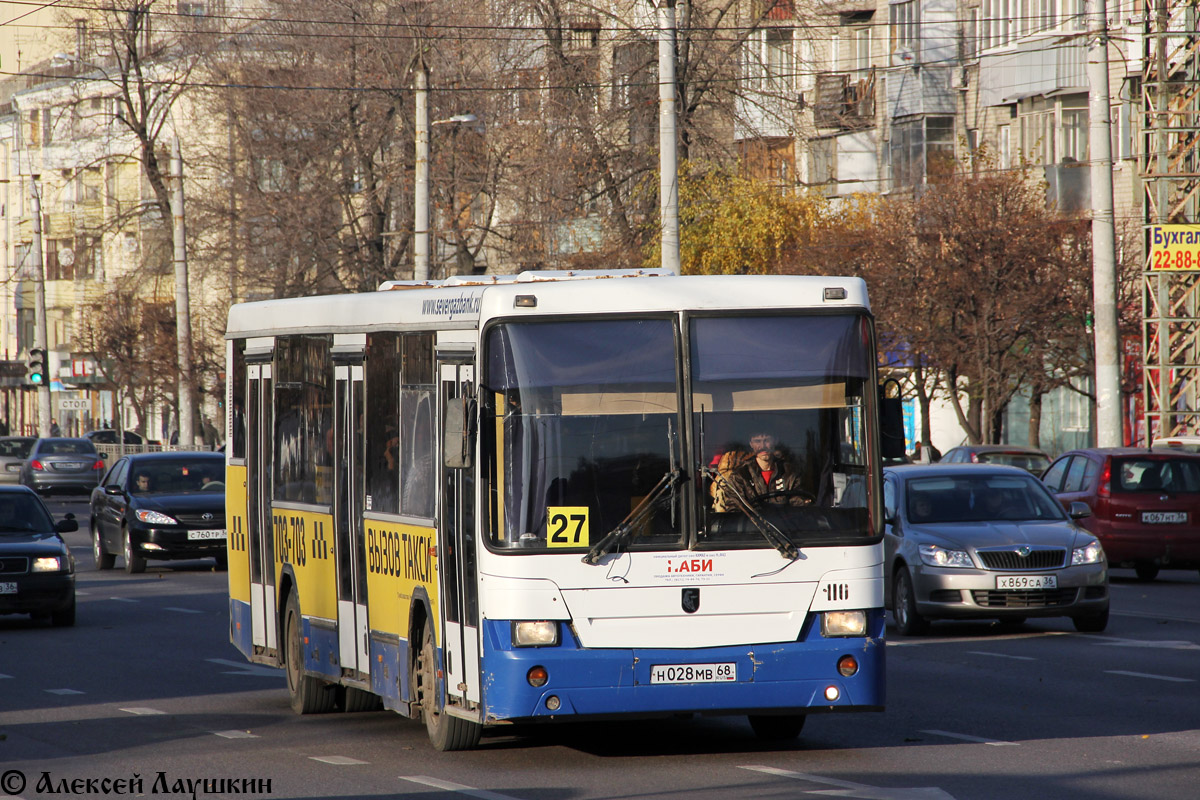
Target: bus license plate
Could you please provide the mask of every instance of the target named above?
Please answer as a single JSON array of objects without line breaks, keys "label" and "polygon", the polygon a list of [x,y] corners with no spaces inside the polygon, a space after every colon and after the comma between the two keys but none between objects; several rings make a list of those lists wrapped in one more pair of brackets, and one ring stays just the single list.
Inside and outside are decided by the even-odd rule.
[{"label": "bus license plate", "polygon": [[17,594],[17,582],[0,582],[0,594]]},{"label": "bus license plate", "polygon": [[1187,523],[1187,512],[1142,512],[1141,517],[1141,521],[1145,524],[1158,524]]},{"label": "bus license plate", "polygon": [[1053,575],[1006,575],[996,577],[996,588],[1000,590],[1024,590],[1057,589],[1057,577]]},{"label": "bus license plate", "polygon": [[188,532],[187,538],[190,540],[202,540],[223,539],[227,538],[226,529],[213,529],[211,530],[192,530]]},{"label": "bus license plate", "polygon": [[736,681],[736,664],[732,662],[725,663],[690,664],[682,665],[656,665],[651,667],[650,676],[651,684],[682,684],[708,682],[731,682]]}]

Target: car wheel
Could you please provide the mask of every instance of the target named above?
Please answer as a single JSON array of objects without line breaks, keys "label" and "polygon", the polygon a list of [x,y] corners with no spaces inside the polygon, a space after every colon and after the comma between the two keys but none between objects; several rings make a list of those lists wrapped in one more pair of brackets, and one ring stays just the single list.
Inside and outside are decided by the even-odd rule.
[{"label": "car wheel", "polygon": [[758,738],[767,741],[779,741],[793,739],[800,735],[806,720],[806,715],[800,714],[792,715],[748,715],[749,724]]},{"label": "car wheel", "polygon": [[51,625],[58,627],[67,627],[75,625],[76,615],[76,601],[73,593],[70,604],[67,608],[51,612]]},{"label": "car wheel", "polygon": [[1138,563],[1134,567],[1138,580],[1145,582],[1153,581],[1157,576],[1160,568],[1156,565],[1148,563]]},{"label": "car wheel", "polygon": [[903,635],[919,635],[928,629],[928,621],[916,610],[915,593],[910,575],[907,568],[902,568],[897,571],[893,584],[894,588],[893,611],[897,631]]},{"label": "car wheel", "polygon": [[101,570],[108,570],[113,568],[115,564],[115,554],[108,554],[105,550],[101,536],[93,518],[91,524],[93,557],[95,562],[96,569]]},{"label": "car wheel", "polygon": [[136,574],[145,572],[146,563],[145,559],[134,554],[129,529],[124,527],[123,532],[123,551],[126,572],[130,574]]},{"label": "car wheel", "polygon": [[216,569],[221,571],[228,570],[228,554],[222,553],[214,556]]},{"label": "car wheel", "polygon": [[1072,621],[1077,631],[1081,632],[1094,633],[1103,632],[1107,627],[1109,616],[1109,610],[1105,609],[1103,612],[1073,617]]},{"label": "car wheel", "polygon": [[429,738],[436,750],[443,751],[470,750],[478,744],[482,730],[482,725],[443,713],[438,707],[438,696],[436,680],[436,655],[430,626],[426,624],[422,637],[422,644],[414,672],[415,690],[414,695],[420,705]]},{"label": "car wheel", "polygon": [[313,676],[305,675],[303,667],[303,646],[301,630],[301,617],[297,595],[294,590],[289,595],[285,608],[284,623],[285,642],[284,646],[285,668],[291,706],[296,713],[303,715],[328,712],[334,708],[336,697],[334,686]]}]

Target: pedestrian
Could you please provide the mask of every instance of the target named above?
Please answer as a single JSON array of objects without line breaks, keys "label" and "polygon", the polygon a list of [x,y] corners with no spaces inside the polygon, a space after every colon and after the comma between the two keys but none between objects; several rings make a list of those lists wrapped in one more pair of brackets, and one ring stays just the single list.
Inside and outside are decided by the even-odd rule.
[{"label": "pedestrian", "polygon": [[56,420],[52,418],[50,422],[50,433],[52,437],[57,437],[61,435],[61,430]]}]

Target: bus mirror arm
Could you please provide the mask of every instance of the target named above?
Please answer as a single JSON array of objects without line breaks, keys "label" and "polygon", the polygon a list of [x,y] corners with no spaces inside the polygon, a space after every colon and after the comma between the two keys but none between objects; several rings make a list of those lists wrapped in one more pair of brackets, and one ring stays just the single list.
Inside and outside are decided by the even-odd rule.
[{"label": "bus mirror arm", "polygon": [[615,549],[623,540],[629,537],[650,514],[662,499],[683,477],[681,471],[675,467],[664,474],[653,488],[623,520],[595,544],[582,559],[584,564],[597,565],[601,557]]}]

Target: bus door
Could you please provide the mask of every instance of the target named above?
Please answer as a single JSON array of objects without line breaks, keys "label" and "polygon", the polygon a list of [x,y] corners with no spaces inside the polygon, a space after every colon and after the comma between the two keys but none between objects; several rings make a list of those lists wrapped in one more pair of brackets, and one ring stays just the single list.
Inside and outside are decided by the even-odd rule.
[{"label": "bus door", "polygon": [[247,526],[250,567],[252,644],[257,652],[271,653],[277,650],[275,579],[272,518],[271,520],[272,441],[273,422],[272,365],[268,363],[247,365]]},{"label": "bus door", "polygon": [[[443,452],[441,472],[439,551],[438,567],[441,586],[441,605],[444,618],[443,648],[448,710],[466,711],[469,705],[480,703],[479,670],[479,634],[476,559],[474,435],[464,435],[467,447],[460,441],[447,441],[443,423],[441,440],[445,450],[457,448],[468,451],[465,458],[447,458]],[[469,431],[474,425],[475,404],[474,367],[460,360],[448,361],[446,355],[439,353],[440,399],[439,419],[445,421],[459,414],[466,423],[462,428]],[[455,715],[476,719],[477,712]]]},{"label": "bus door", "polygon": [[362,531],[362,481],[364,473],[363,432],[364,416],[364,371],[362,363],[335,366],[335,466],[334,509],[338,587],[338,630],[341,667],[364,679],[369,678],[370,666],[368,648],[365,557]]}]

